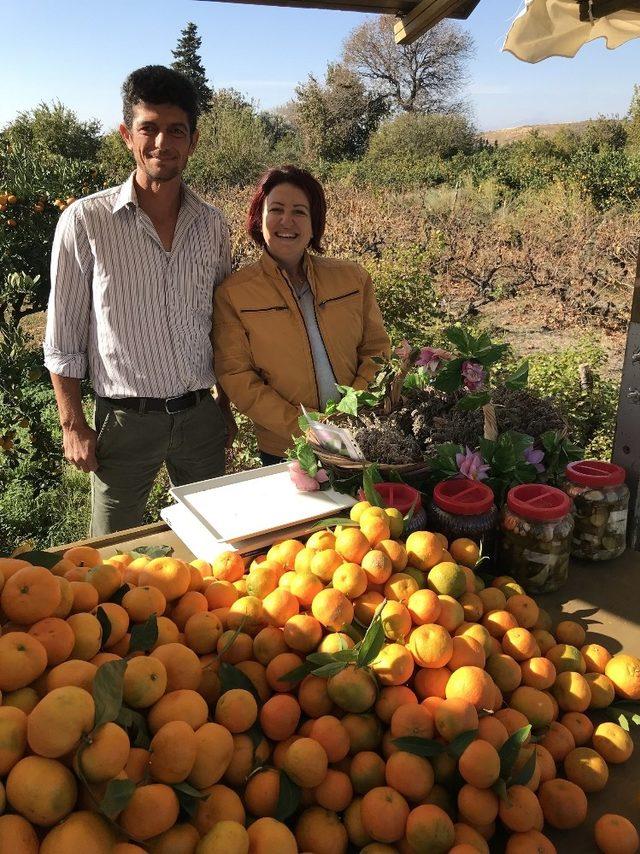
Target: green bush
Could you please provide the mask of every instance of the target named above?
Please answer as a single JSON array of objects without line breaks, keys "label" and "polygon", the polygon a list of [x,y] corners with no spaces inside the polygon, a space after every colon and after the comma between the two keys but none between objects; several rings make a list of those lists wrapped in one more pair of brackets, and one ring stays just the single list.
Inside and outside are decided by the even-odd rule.
[{"label": "green bush", "polygon": [[630,204],[638,201],[640,194],[640,155],[630,153],[621,149],[604,148],[600,151],[594,151],[587,147],[581,146],[570,161],[569,174],[584,195],[590,198],[597,210],[605,210],[617,204]]},{"label": "green bush", "polygon": [[[558,401],[567,420],[571,440],[584,447],[588,457],[609,460],[612,452],[620,381],[603,376],[602,370],[605,360],[605,352],[591,341],[585,340],[576,346],[552,353],[535,355],[530,358],[529,384],[545,396],[552,396]],[[581,382],[580,367],[587,366],[586,384],[584,388]]]},{"label": "green bush", "polygon": [[125,144],[118,130],[115,130],[103,136],[98,154],[98,163],[108,185],[116,185],[124,182],[135,168],[135,161]]},{"label": "green bush", "polygon": [[459,153],[469,154],[478,147],[477,133],[471,122],[464,116],[454,114],[448,115],[427,115],[407,113],[382,124],[370,138],[366,159],[374,162],[395,159],[403,162],[437,156],[445,159]]},{"label": "green bush", "polygon": [[14,146],[30,150],[36,149],[42,154],[51,154],[74,160],[94,160],[100,145],[100,122],[96,120],[85,122],[80,121],[75,113],[57,100],[50,105],[41,102],[34,110],[20,112],[17,116],[1,133],[4,140]]}]

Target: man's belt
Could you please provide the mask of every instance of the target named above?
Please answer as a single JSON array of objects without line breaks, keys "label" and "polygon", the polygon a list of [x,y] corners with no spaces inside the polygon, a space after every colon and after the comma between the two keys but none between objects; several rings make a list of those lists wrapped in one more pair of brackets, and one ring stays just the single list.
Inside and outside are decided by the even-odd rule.
[{"label": "man's belt", "polygon": [[203,389],[190,391],[180,396],[167,398],[138,397],[116,398],[101,398],[116,408],[132,410],[143,414],[148,411],[163,412],[174,414],[193,408],[206,396],[210,394],[210,389]]}]

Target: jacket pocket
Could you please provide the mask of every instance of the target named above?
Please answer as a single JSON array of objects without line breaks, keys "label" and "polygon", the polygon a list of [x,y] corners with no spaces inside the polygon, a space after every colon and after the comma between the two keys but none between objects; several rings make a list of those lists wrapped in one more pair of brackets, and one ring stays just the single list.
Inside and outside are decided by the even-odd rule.
[{"label": "jacket pocket", "polygon": [[251,313],[255,313],[277,311],[289,311],[288,306],[280,305],[278,306],[274,306],[259,308],[250,308],[240,309],[240,314]]},{"label": "jacket pocket", "polygon": [[321,308],[330,303],[333,303],[342,300],[346,299],[355,295],[357,295],[360,293],[357,289],[346,293],[320,301],[319,306]]}]

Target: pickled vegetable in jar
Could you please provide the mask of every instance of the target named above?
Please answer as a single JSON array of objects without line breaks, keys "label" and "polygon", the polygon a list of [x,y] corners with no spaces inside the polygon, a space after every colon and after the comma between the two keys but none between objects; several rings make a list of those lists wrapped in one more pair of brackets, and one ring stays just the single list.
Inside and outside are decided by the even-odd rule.
[{"label": "pickled vegetable in jar", "polygon": [[486,555],[492,555],[499,515],[495,502],[493,491],[487,485],[477,481],[464,478],[454,478],[439,482],[434,488],[427,515],[429,527],[445,535],[450,543],[454,540],[462,537],[471,539],[478,543],[482,543],[482,552]]},{"label": "pickled vegetable in jar", "polygon": [[605,461],[585,460],[568,464],[565,470],[565,479],[561,485],[564,492],[573,500],[575,525],[573,535],[572,553],[575,557],[595,561],[613,559],[625,551],[629,494],[629,490],[625,483],[625,472],[622,467]]},{"label": "pickled vegetable in jar", "polygon": [[574,524],[571,499],[561,490],[545,484],[520,484],[509,491],[501,520],[501,540],[499,550],[500,572],[513,576],[530,594],[551,592],[560,588],[567,580]]}]

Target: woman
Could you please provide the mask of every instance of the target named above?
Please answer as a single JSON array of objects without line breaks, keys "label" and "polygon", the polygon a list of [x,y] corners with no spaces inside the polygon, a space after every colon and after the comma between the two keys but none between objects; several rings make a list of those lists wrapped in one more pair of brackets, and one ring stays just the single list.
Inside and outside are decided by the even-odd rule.
[{"label": "woman", "polygon": [[292,435],[299,435],[300,403],[310,410],[322,411],[329,399],[338,398],[336,384],[364,389],[377,372],[373,357],[389,354],[389,342],[368,273],[356,263],[321,257],[327,205],[321,184],[309,173],[292,165],[269,170],[260,180],[250,204],[247,219],[247,229],[254,242],[264,250],[260,259],[227,278],[216,290],[214,317],[215,368],[218,381],[234,405],[254,422],[263,465],[279,462],[293,442]]}]

